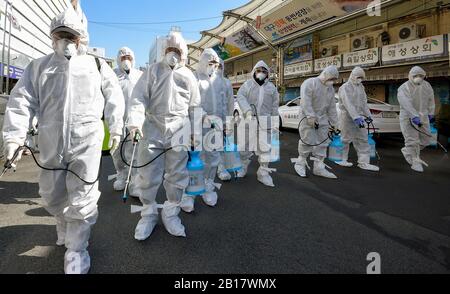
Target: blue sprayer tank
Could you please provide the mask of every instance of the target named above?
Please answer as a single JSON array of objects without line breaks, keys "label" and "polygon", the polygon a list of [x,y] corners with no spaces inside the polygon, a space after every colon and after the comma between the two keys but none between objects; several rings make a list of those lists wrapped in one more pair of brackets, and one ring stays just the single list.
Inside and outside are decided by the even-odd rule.
[{"label": "blue sprayer tank", "polygon": [[339,162],[343,161],[343,152],[344,146],[342,142],[341,137],[340,135],[334,135],[332,141],[329,146],[328,151],[329,151],[328,158],[331,161],[335,162]]},{"label": "blue sprayer tank", "polygon": [[377,157],[376,147],[376,143],[374,139],[373,138],[373,134],[369,134],[368,137],[368,141],[370,148],[370,158],[372,159],[376,159]]},{"label": "blue sprayer tank", "polygon": [[234,137],[232,136],[226,136],[225,138],[224,155],[224,166],[227,171],[231,173],[235,173],[241,170],[242,166],[240,158],[240,153],[238,152],[238,148],[236,144],[234,142]]},{"label": "blue sprayer tank", "polygon": [[280,160],[280,148],[279,133],[278,131],[274,131],[273,133],[272,131],[271,142],[271,155],[270,162],[279,162]]},{"label": "blue sprayer tank", "polygon": [[204,194],[206,192],[204,174],[204,165],[200,157],[200,151],[189,151],[189,159],[187,167],[189,174],[189,185],[186,189],[185,194],[192,196],[196,196]]},{"label": "blue sprayer tank", "polygon": [[430,147],[435,148],[439,147],[438,146],[437,142],[438,138],[438,132],[434,124],[430,124],[430,132],[432,136],[432,138],[430,138],[431,142]]}]

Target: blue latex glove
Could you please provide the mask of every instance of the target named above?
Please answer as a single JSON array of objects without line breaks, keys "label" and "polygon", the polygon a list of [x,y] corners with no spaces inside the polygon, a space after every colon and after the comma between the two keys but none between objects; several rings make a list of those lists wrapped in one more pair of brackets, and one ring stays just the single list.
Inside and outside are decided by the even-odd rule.
[{"label": "blue latex glove", "polygon": [[434,123],[435,120],[435,116],[433,115],[428,115],[428,116],[430,123]]},{"label": "blue latex glove", "polygon": [[364,127],[364,119],[361,117],[358,118],[354,120],[355,124],[359,127]]},{"label": "blue latex glove", "polygon": [[418,126],[422,124],[420,118],[418,117],[414,117],[412,120],[413,124],[417,125]]}]

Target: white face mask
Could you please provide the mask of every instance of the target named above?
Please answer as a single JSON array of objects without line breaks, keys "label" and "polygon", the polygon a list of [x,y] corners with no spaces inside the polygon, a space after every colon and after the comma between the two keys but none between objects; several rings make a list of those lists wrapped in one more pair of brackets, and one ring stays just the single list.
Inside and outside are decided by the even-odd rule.
[{"label": "white face mask", "polygon": [[176,66],[180,61],[181,58],[180,57],[177,53],[173,52],[170,52],[165,55],[165,60],[168,65],[172,67]]},{"label": "white face mask", "polygon": [[267,77],[267,75],[266,74],[261,72],[261,73],[256,74],[256,78],[261,81],[264,81]]},{"label": "white face mask", "polygon": [[132,64],[130,60],[125,60],[121,62],[121,66],[124,71],[130,71],[132,67]]},{"label": "white face mask", "polygon": [[362,84],[363,80],[362,78],[357,78],[356,80],[356,84],[359,84],[357,85]]},{"label": "white face mask", "polygon": [[423,78],[421,77],[415,77],[413,80],[414,84],[419,85],[421,85],[423,81]]},{"label": "white face mask", "polygon": [[210,77],[215,73],[216,69],[217,68],[213,65],[208,65],[207,72],[208,76]]},{"label": "white face mask", "polygon": [[55,47],[55,51],[56,53],[69,59],[74,56],[78,54],[78,50],[75,43],[67,39],[61,39],[56,41]]},{"label": "white face mask", "polygon": [[324,84],[329,87],[330,87],[334,86],[334,81],[328,81]]}]

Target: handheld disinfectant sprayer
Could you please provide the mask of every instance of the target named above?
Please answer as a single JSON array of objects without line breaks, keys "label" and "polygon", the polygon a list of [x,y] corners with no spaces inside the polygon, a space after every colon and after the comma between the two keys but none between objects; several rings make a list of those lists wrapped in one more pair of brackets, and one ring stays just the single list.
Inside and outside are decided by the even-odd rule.
[{"label": "handheld disinfectant sprayer", "polygon": [[[301,124],[307,119],[306,115],[303,119],[301,119],[298,126],[299,138],[302,143],[307,146],[313,147],[317,147],[323,144],[329,140],[332,141],[335,136],[339,136],[341,133],[341,131],[330,124],[329,129],[327,136],[324,140],[317,144],[311,144],[307,142],[304,141],[304,138],[302,138],[300,128],[301,128]],[[316,131],[319,130],[319,126],[320,127],[318,123],[315,123],[314,128]]]},{"label": "handheld disinfectant sprayer", "polygon": [[11,160],[6,161],[4,165],[4,168],[0,177],[1,178],[9,169],[14,168],[15,168],[14,163],[19,156],[20,153],[25,150],[29,150],[36,165],[43,170],[50,171],[63,171],[71,173],[81,181],[88,185],[93,185],[99,181],[100,175],[100,167],[99,169],[99,173],[96,180],[94,181],[88,181],[80,177],[78,174],[67,168],[48,168],[41,165],[36,158],[34,152],[29,146],[23,145],[18,148],[15,152]]},{"label": "handheld disinfectant sprayer", "polygon": [[[126,186],[125,184],[124,192],[122,198],[122,199],[125,204],[128,198],[128,194],[127,193],[130,182],[132,170],[132,166],[130,166],[129,169],[126,181]],[[134,162],[135,154],[138,143],[141,138],[139,132],[136,132],[135,136],[133,139],[133,143],[132,141],[133,146],[131,162],[132,163]]]},{"label": "handheld disinfectant sprayer", "polygon": [[[424,125],[421,122],[418,126],[417,124],[418,128],[417,129],[415,125],[412,120],[411,118],[409,121],[411,125],[412,128],[414,129],[418,132],[428,137],[433,138],[433,136],[434,135],[430,134],[424,130],[420,130],[422,129]],[[446,153],[448,153],[448,150],[437,140],[436,142],[438,146],[440,146],[442,150]]]}]

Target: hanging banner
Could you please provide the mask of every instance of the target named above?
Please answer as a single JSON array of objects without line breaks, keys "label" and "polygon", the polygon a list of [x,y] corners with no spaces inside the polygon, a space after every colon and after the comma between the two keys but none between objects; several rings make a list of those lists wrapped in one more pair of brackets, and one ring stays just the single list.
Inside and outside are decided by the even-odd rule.
[{"label": "hanging banner", "polygon": [[445,36],[441,35],[412,41],[390,45],[382,47],[382,60],[383,64],[387,64],[394,63],[400,61],[405,61],[426,59],[434,57],[442,56],[445,54],[444,37]]},{"label": "hanging banner", "polygon": [[247,27],[240,31],[230,36],[225,38],[222,43],[215,46],[213,48],[217,53],[222,60],[225,60],[229,58],[234,57],[252,50],[265,44],[264,43],[261,37],[251,28],[247,26]]},{"label": "hanging banner", "polygon": [[309,74],[313,72],[313,61],[311,60],[312,61],[300,62],[302,63],[293,64],[285,66],[284,73],[285,77],[303,75]]},{"label": "hanging banner", "polygon": [[331,66],[333,65],[337,67],[338,69],[342,67],[342,59],[341,55],[338,55],[334,56],[325,58],[317,59],[314,62],[314,70],[315,72],[319,72],[325,69],[326,67]]},{"label": "hanging banner", "polygon": [[313,52],[312,47],[313,37],[314,36],[311,35],[295,40],[290,46],[285,49],[284,54],[284,64],[287,65],[313,59]]},{"label": "hanging banner", "polygon": [[358,66],[364,67],[367,66],[372,66],[376,65],[379,61],[379,53],[378,48],[371,48],[373,49],[364,50],[353,52],[343,54],[343,66],[344,68],[348,68]]},{"label": "hanging banner", "polygon": [[325,0],[287,0],[285,4],[262,17],[261,30],[263,33],[269,40],[274,41],[323,21],[348,14],[357,10],[365,9],[373,0],[359,1]]}]

